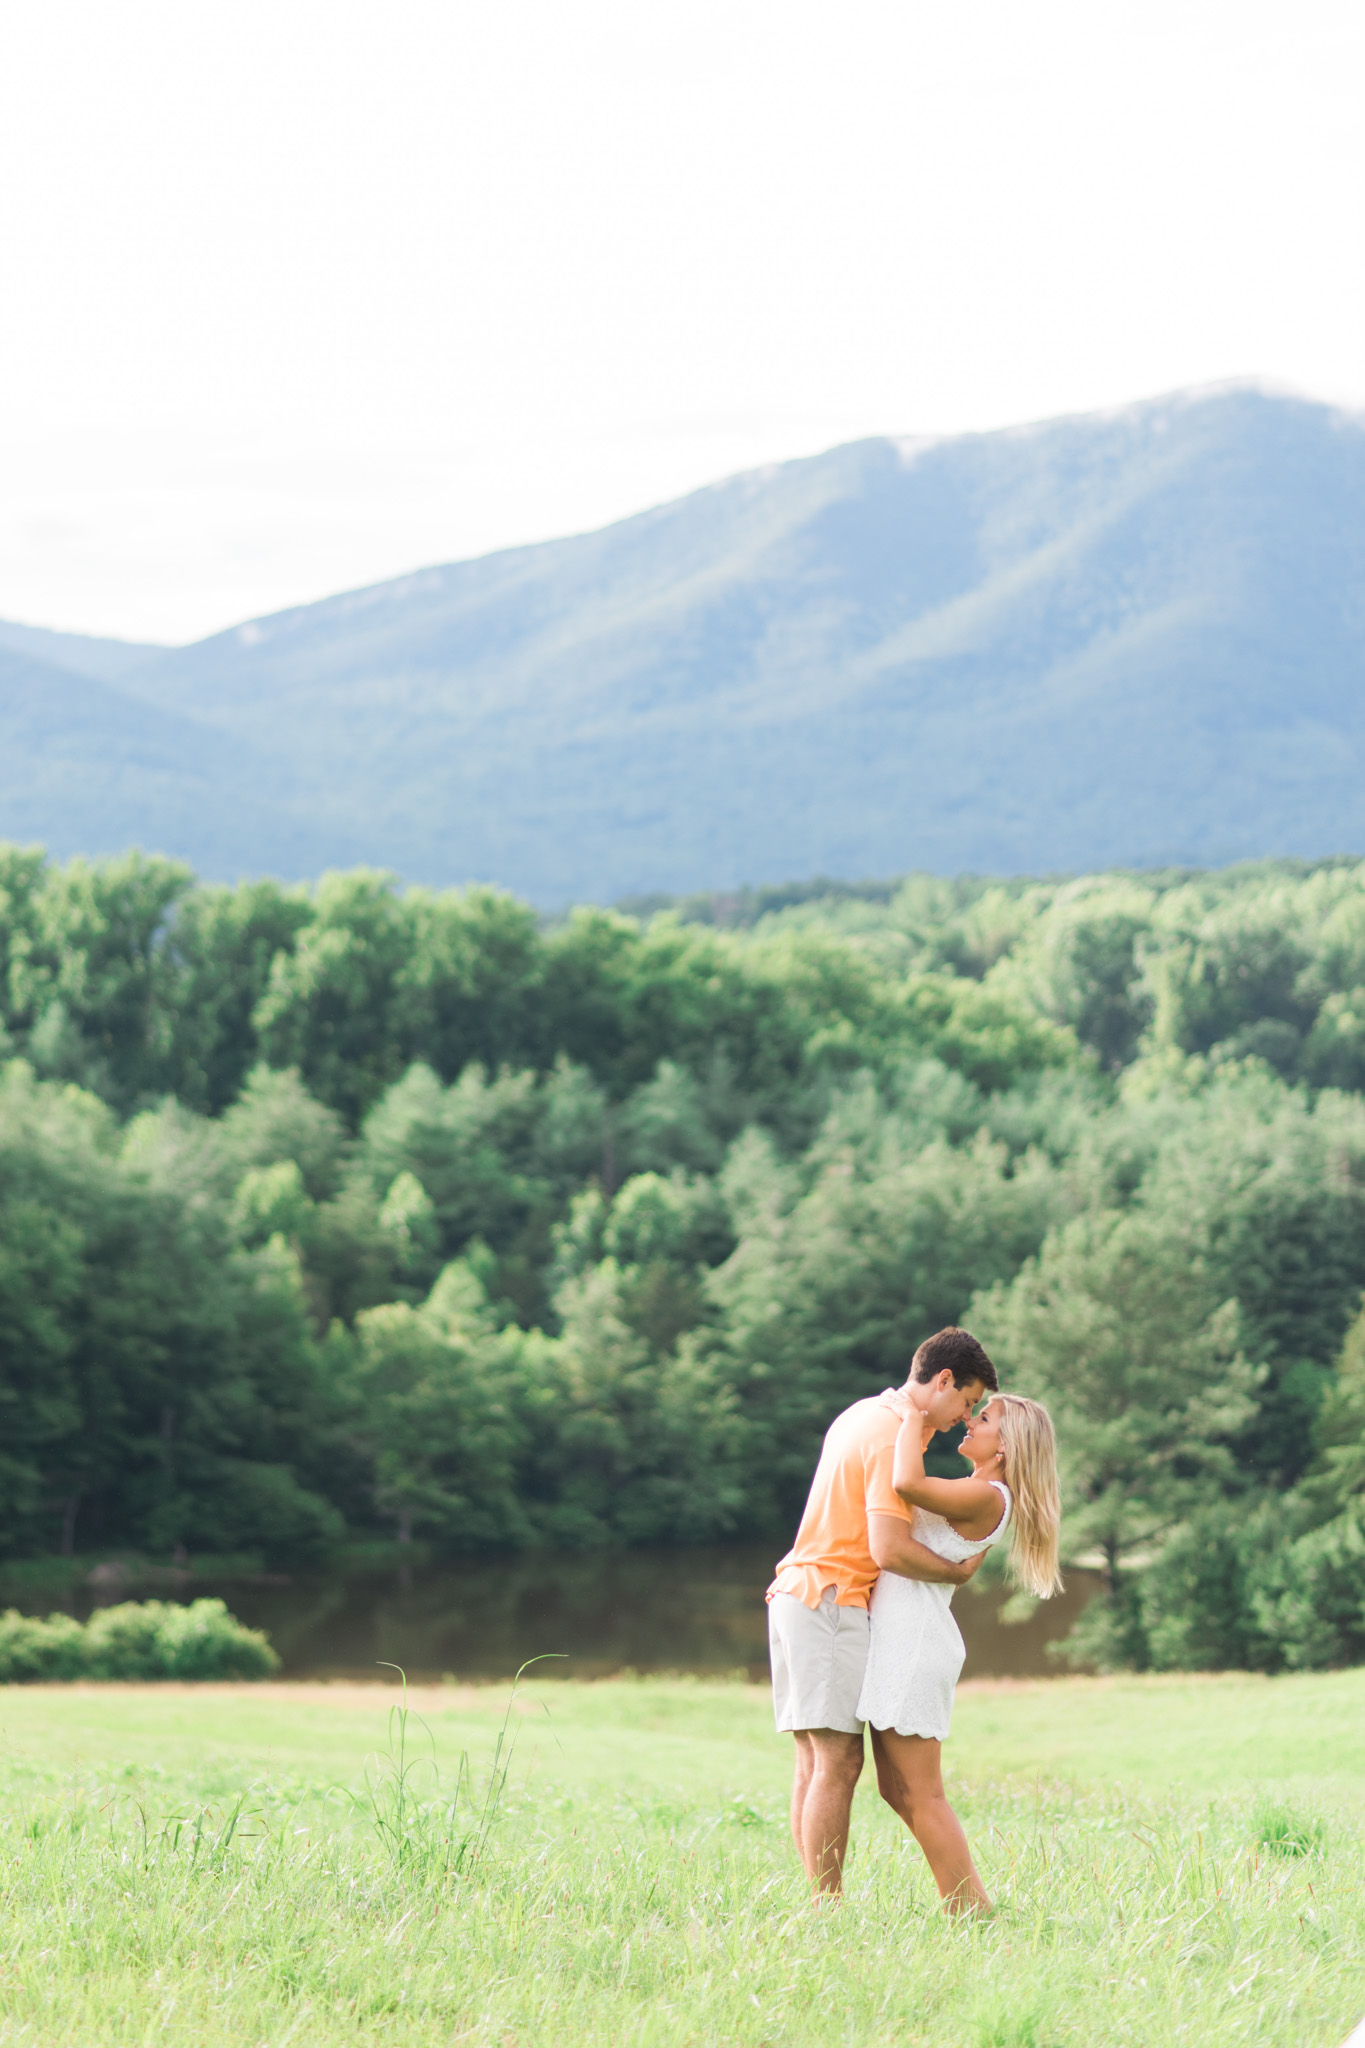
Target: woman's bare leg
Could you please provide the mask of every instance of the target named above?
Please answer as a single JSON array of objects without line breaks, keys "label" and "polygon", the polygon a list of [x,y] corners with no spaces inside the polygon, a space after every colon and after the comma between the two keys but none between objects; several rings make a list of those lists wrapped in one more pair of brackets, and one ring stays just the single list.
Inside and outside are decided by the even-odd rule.
[{"label": "woman's bare leg", "polygon": [[941,1744],[936,1740],[871,1729],[880,1794],[906,1824],[924,1852],[939,1892],[950,1913],[991,1910],[991,1903],[973,1863],[962,1827],[944,1792],[941,1771]]}]

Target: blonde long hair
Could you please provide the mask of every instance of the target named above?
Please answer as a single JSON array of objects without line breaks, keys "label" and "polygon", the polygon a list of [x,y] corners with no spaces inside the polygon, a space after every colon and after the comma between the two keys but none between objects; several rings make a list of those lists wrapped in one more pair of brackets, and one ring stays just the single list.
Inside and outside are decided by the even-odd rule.
[{"label": "blonde long hair", "polygon": [[1063,1589],[1058,1565],[1060,1514],[1060,1496],[1056,1466],[1056,1438],[1050,1415],[1042,1405],[1020,1394],[998,1393],[989,1396],[989,1407],[1000,1410],[999,1425],[1004,1477],[1013,1499],[1010,1570],[1019,1585],[1039,1598],[1047,1598]]}]

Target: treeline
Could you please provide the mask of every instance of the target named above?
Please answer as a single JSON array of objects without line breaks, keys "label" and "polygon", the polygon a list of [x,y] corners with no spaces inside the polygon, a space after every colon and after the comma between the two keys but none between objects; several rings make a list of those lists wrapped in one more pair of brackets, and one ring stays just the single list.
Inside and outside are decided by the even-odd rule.
[{"label": "treeline", "polygon": [[839,1405],[901,1377],[917,1338],[949,1320],[968,1319],[997,1354],[1006,1380],[1055,1407],[1067,1460],[1069,1554],[1101,1563],[1109,1591],[1083,1625],[1088,1655],[1132,1664],[1320,1664],[1365,1656],[1365,866],[1270,864],[1212,875],[1105,876],[1048,884],[933,881],[631,916],[586,910],[550,928],[496,891],[407,892],[383,874],[329,875],[313,888],[200,886],[174,864],[140,857],[58,866],[11,848],[0,853],[0,1342],[0,1542],[10,1555],[126,1544],[154,1555],[247,1549],[291,1561],[378,1529],[461,1548],[714,1540],[791,1528],[824,1425]]}]

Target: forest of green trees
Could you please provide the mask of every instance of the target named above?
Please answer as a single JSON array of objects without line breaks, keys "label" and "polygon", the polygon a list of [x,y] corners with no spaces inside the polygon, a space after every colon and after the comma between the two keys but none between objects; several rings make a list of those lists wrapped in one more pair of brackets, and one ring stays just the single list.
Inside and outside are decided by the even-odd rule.
[{"label": "forest of green trees", "polygon": [[314,1559],[342,1540],[381,1533],[452,1549],[669,1543],[790,1535],[826,1422],[843,1403],[903,1378],[916,1341],[958,1319],[982,1336],[1009,1386],[1045,1398],[1057,1417],[1065,1463],[1067,1557],[1100,1565],[1108,1592],[1087,1610],[1076,1654],[1135,1666],[1318,1666],[1365,1658],[1365,867],[1349,861],[1007,884],[914,877],[889,888],[795,890],[576,914],[555,924],[490,889],[428,893],[372,872],[330,874],[312,887],[201,885],[174,863],[138,855],[92,864],[0,848],[0,1551],[12,1557],[128,1546],[148,1556],[250,1550],[275,1563]]}]

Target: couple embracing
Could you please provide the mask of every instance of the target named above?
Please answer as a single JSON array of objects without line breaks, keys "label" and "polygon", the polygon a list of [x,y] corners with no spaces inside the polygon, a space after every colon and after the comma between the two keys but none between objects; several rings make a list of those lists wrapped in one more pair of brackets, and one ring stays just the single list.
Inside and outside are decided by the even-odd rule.
[{"label": "couple embracing", "polygon": [[[1013,1575],[1026,1589],[1043,1598],[1058,1590],[1059,1505],[1053,1428],[1045,1408],[1021,1396],[999,1393],[996,1369],[978,1341],[964,1330],[949,1327],[919,1345],[904,1386],[853,1404],[829,1428],[794,1546],[780,1563],[767,1599],[776,1727],[794,1734],[797,1749],[790,1825],[808,1877],[819,1893],[840,1891],[853,1794],[863,1765],[864,1727],[869,1724],[880,1793],[914,1833],[949,1911],[991,1910],[960,1824],[944,1793],[940,1761],[965,1648],[950,1609],[953,1591],[976,1571],[986,1550],[1009,1535]],[[935,1432],[967,1425],[960,1452],[973,1467],[971,1476],[947,1481],[925,1475],[923,1454]]]}]

